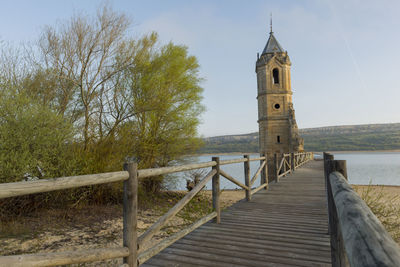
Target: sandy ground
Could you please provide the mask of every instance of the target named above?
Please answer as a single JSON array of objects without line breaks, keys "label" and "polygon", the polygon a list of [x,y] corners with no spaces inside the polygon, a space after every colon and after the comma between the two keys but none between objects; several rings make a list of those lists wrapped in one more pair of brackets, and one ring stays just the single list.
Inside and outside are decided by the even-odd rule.
[{"label": "sandy ground", "polygon": [[[0,225],[0,255],[5,255],[22,254],[44,252],[66,251],[104,247],[117,247],[122,246],[122,211],[120,206],[110,206],[108,207],[89,207],[80,211],[73,215],[69,215],[61,219],[53,218],[63,216],[59,211],[51,211],[41,215],[42,218],[31,218],[35,221],[25,225],[20,222],[16,222],[12,225]],[[187,226],[190,223],[179,217],[175,216],[161,232],[152,238],[150,242],[145,245],[143,249],[151,247],[163,239]],[[166,211],[161,211],[156,208],[139,211],[138,230],[138,236],[142,233],[158,219]],[[245,192],[242,190],[224,190],[221,194],[221,208],[226,208],[245,197]],[[118,266],[122,264],[122,260],[118,259],[75,266]],[[14,227],[19,229],[15,235],[9,234],[5,237],[4,232]],[[211,198],[211,191],[203,191],[202,194]],[[34,229],[22,229],[25,227],[36,228]],[[42,222],[45,217],[46,225]]]}]

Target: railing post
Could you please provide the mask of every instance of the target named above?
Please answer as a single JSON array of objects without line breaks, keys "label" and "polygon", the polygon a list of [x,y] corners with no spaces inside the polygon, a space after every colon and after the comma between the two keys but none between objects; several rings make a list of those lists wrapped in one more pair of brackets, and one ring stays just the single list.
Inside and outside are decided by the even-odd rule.
[{"label": "railing post", "polygon": [[261,154],[262,157],[265,157],[265,160],[260,160],[260,164],[263,164],[263,161],[265,161],[265,163],[264,167],[261,172],[260,186],[261,185],[266,183],[267,185],[264,189],[266,190],[268,189],[268,176],[267,178],[268,172],[268,165],[267,158],[265,154]]},{"label": "railing post", "polygon": [[278,155],[276,152],[274,155],[275,174],[276,176],[275,175],[276,182],[279,182],[279,168]]},{"label": "railing post", "polygon": [[247,159],[244,163],[244,169],[245,185],[249,188],[246,191],[246,200],[249,201],[251,200],[251,193],[250,176],[250,168],[249,155],[244,155],[244,158]]},{"label": "railing post", "polygon": [[347,169],[347,165],[346,160],[336,160],[334,161],[335,165],[334,170],[340,172],[346,179],[347,180],[348,180]]},{"label": "railing post", "polygon": [[340,227],[336,208],[332,192],[331,184],[329,178],[329,174],[335,171],[342,173],[347,178],[346,161],[342,160],[333,160],[333,155],[324,153],[324,162],[327,187],[328,208],[329,222],[329,231],[331,242],[331,252],[332,266],[336,267],[349,266],[345,250]]},{"label": "railing post", "polygon": [[123,184],[123,246],[129,248],[130,256],[124,257],[123,262],[130,267],[138,267],[137,253],[138,249],[137,234],[137,225],[138,193],[138,176],[137,163],[130,162],[124,164],[124,170],[128,171],[129,175],[128,180],[125,180]]},{"label": "railing post", "polygon": [[213,208],[215,212],[216,210],[217,215],[216,219],[216,223],[220,223],[221,222],[220,197],[220,161],[219,157],[212,157],[212,161],[216,161],[217,165],[212,167],[212,169],[214,169],[218,172],[213,176],[212,181],[212,192]]},{"label": "railing post", "polygon": [[294,152],[291,152],[291,157],[290,155],[291,160],[290,158],[291,166],[291,172],[293,173],[295,169],[294,165],[295,167],[295,159]]}]

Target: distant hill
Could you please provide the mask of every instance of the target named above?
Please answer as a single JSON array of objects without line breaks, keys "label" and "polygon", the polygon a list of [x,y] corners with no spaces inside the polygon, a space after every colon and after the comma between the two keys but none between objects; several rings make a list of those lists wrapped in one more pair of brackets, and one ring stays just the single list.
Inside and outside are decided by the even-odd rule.
[{"label": "distant hill", "polygon": [[[387,150],[400,149],[400,123],[390,123],[386,124],[349,125],[341,126],[335,126],[312,128],[299,129],[300,134],[304,139],[304,143],[306,151],[329,151],[372,150]],[[204,138],[205,146],[200,149],[199,153],[216,153],[239,152],[258,152],[258,132],[238,135],[227,135]]]}]

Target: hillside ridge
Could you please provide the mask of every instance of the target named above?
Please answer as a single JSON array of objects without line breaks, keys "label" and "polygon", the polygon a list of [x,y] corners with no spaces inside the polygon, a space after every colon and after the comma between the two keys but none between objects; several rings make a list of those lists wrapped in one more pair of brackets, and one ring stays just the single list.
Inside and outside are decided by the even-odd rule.
[{"label": "hillside ridge", "polygon": [[[304,139],[305,149],[309,151],[320,151],[327,150],[332,151],[345,150],[387,150],[400,149],[400,123],[379,123],[375,124],[344,125],[336,126],[328,126],[312,128],[307,128],[299,129],[299,133]],[[200,153],[235,152],[258,152],[258,132],[248,133],[249,134],[226,135],[203,138],[205,145],[200,151]]]}]

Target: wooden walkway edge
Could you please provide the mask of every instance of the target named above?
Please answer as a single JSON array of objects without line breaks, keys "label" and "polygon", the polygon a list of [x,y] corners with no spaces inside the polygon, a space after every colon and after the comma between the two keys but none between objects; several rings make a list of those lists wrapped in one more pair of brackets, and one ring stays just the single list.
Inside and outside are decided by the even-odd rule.
[{"label": "wooden walkway edge", "polygon": [[220,225],[210,221],[194,231],[163,250],[140,266],[331,266],[330,238],[328,234],[328,219],[323,165],[323,161],[310,161],[292,174],[280,179],[279,183],[271,183],[267,191],[262,190],[255,194],[250,202],[242,201],[238,202],[222,213]]}]

